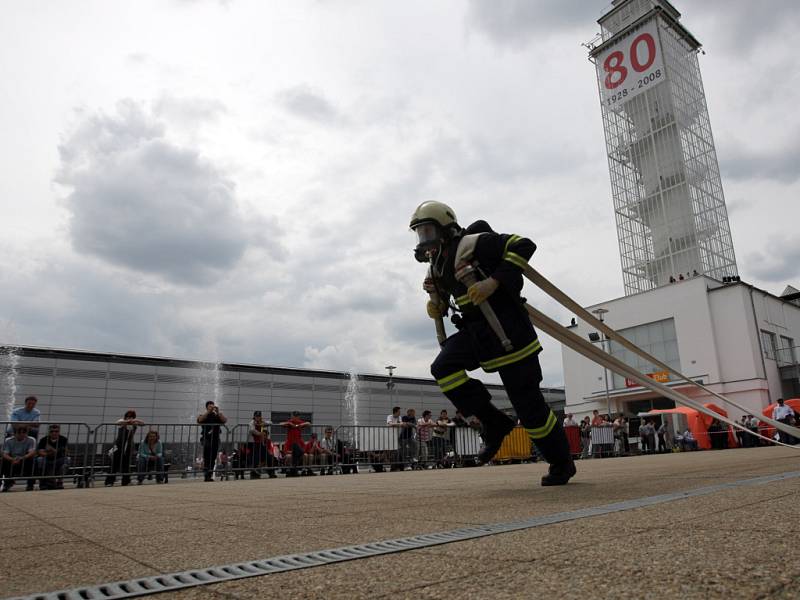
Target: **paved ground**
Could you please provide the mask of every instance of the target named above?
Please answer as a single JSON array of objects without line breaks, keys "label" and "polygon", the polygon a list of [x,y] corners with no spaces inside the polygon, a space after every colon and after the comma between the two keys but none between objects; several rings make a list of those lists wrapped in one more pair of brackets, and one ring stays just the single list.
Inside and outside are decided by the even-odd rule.
[{"label": "paved ground", "polygon": [[[542,488],[537,484],[545,465],[520,465],[448,470],[214,483],[192,483],[26,493],[18,490],[0,497],[0,597],[66,588],[457,528],[477,524],[496,523],[800,469],[800,452],[778,447],[582,461],[575,482],[561,488]],[[764,485],[736,488],[707,496],[409,552],[195,588],[159,597],[227,599],[278,596],[285,598],[525,598],[551,596],[562,598],[674,597],[793,598],[800,596],[800,559],[797,551],[799,478]]]}]

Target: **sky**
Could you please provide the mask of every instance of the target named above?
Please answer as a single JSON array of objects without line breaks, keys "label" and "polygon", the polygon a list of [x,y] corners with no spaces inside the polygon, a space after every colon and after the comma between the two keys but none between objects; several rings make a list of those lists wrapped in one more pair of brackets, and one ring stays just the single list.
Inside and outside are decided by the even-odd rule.
[{"label": "sky", "polygon": [[[0,343],[374,373],[393,363],[399,376],[427,377],[437,346],[421,285],[426,266],[414,262],[409,217],[418,203],[434,198],[453,206],[462,224],[485,218],[497,231],[526,235],[537,243],[533,265],[583,306],[622,296],[623,290],[595,72],[581,43],[595,37],[606,0],[287,0],[18,1],[0,0]],[[775,294],[800,281],[800,245],[794,241],[800,210],[800,78],[795,49],[800,43],[800,9],[795,0],[770,0],[757,6],[744,0],[674,0],[683,22],[705,46],[700,61],[741,278]],[[543,385],[562,386],[561,353],[557,343],[543,336]],[[566,324],[572,316],[529,284],[524,292],[529,301]]]}]

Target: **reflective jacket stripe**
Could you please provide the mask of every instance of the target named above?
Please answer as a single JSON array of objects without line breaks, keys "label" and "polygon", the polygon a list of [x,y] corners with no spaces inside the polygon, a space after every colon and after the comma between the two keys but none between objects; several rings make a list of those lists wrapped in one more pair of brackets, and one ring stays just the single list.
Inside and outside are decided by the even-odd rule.
[{"label": "reflective jacket stripe", "polygon": [[471,304],[471,300],[470,300],[468,295],[464,295],[455,299],[456,304],[460,307],[466,306],[470,304]]},{"label": "reflective jacket stripe", "polygon": [[485,362],[480,363],[481,367],[486,371],[495,370],[499,368],[519,361],[533,354],[542,348],[538,339],[535,340],[520,350]]},{"label": "reflective jacket stripe", "polygon": [[509,247],[514,245],[518,241],[522,239],[519,235],[514,234],[509,237],[504,248],[503,259],[523,269],[527,264],[527,260],[521,256],[509,250]]},{"label": "reflective jacket stripe", "polygon": [[503,259],[519,267],[524,269],[528,264],[526,260],[522,257],[512,252],[509,251],[504,254]]},{"label": "reflective jacket stripe", "polygon": [[543,426],[536,428],[526,428],[526,431],[531,439],[534,440],[543,439],[549,435],[557,423],[557,417],[551,410],[547,419],[547,420]]},{"label": "reflective jacket stripe", "polygon": [[460,386],[469,381],[469,377],[465,370],[461,370],[440,379],[436,380],[442,392],[447,392]]}]

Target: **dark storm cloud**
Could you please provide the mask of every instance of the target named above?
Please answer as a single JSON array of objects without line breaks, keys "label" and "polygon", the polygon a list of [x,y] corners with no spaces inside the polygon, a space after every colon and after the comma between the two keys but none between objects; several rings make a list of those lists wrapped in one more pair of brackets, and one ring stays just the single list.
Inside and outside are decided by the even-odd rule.
[{"label": "dark storm cloud", "polygon": [[794,283],[800,275],[800,246],[794,238],[788,237],[781,237],[770,240],[766,243],[766,249],[762,252],[754,252],[747,256],[748,271],[760,279],[768,282],[781,283]]},{"label": "dark storm cloud", "polygon": [[550,0],[543,2],[536,2],[529,0],[494,0],[490,2],[483,0],[470,0],[467,15],[468,23],[486,35],[496,44],[517,48],[521,48],[541,37],[567,30],[580,29],[591,30],[603,7],[600,2],[594,6],[585,0]]},{"label": "dark storm cloud", "polygon": [[771,180],[786,184],[794,183],[800,179],[800,143],[795,137],[790,147],[773,148],[770,152],[752,150],[744,145],[734,148],[731,154],[721,151],[720,162],[724,178],[732,180]]},{"label": "dark storm cloud", "polygon": [[[763,44],[776,41],[782,31],[796,31],[800,25],[800,11],[796,0],[772,0],[762,5],[755,4],[750,0],[705,0],[701,2],[693,2],[674,0],[674,4],[683,14],[682,18],[690,29],[697,27],[697,32],[709,30],[709,27],[698,23],[698,19],[712,21],[718,42],[724,45],[724,50],[740,55],[749,53]],[[701,42],[705,36],[699,33]],[[709,46],[709,50],[714,50],[714,46]]]},{"label": "dark storm cloud", "polygon": [[64,201],[69,214],[69,234],[73,246],[78,252],[94,256],[113,264],[145,273],[156,274],[171,282],[198,285],[209,284],[235,266],[252,240],[252,230],[236,202],[234,182],[195,150],[176,146],[165,137],[166,127],[132,101],[119,103],[117,115],[93,114],[85,116],[73,132],[60,147],[61,165],[56,181],[72,189]]},{"label": "dark storm cloud", "polygon": [[278,102],[285,110],[298,117],[324,124],[336,124],[341,122],[341,116],[333,104],[319,91],[306,84],[302,84],[279,92],[276,97]]}]

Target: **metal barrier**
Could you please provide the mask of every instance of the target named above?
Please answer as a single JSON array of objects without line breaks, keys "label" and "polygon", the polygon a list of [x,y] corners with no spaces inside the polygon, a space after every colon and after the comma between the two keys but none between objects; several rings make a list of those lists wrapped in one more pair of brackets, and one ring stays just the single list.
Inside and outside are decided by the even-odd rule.
[{"label": "metal barrier", "polygon": [[505,437],[500,449],[494,457],[493,462],[517,462],[531,459],[533,450],[531,439],[523,427],[517,426]]},{"label": "metal barrier", "polygon": [[239,479],[245,479],[245,473],[249,470],[251,479],[256,479],[265,474],[272,479],[279,471],[290,476],[300,474],[308,475],[317,473],[330,474],[340,466],[335,427],[328,425],[312,425],[301,430],[301,443],[298,448],[286,448],[287,436],[286,428],[278,424],[267,424],[259,431],[252,430],[249,424],[240,424],[229,431],[228,439],[231,452],[230,466],[220,477]]},{"label": "metal barrier", "polygon": [[400,427],[380,426],[340,426],[336,431],[336,438],[341,443],[343,465],[370,467],[375,472],[403,470],[407,468],[445,468],[467,464],[474,461],[475,456],[479,453],[481,445],[479,434],[473,429],[450,426],[444,430],[433,428],[430,438],[421,440],[414,432]]},{"label": "metal barrier", "polygon": [[614,452],[614,443],[613,426],[610,424],[606,425],[593,425],[591,428],[591,452],[593,457],[597,457],[612,456]]},{"label": "metal barrier", "polygon": [[[201,470],[207,479],[214,471],[221,454],[228,455],[229,431],[225,425],[212,425],[165,423],[131,425],[117,422],[101,424],[94,430],[91,477],[93,481],[97,475],[105,475],[105,485],[113,486],[119,474],[122,485],[128,485],[134,476],[140,484],[146,479],[154,479],[159,483],[168,483],[170,475],[196,478]],[[160,443],[161,455],[150,450],[150,435],[154,433],[153,450],[157,448],[155,442]],[[213,432],[215,427],[219,427],[217,436]]]},{"label": "metal barrier", "polygon": [[71,481],[75,487],[85,487],[90,481],[89,474],[91,470],[89,464],[93,443],[92,431],[86,423],[40,421],[33,426],[29,423],[0,421],[4,441],[13,436],[15,428],[24,427],[27,434],[20,441],[28,437],[34,438],[33,447],[34,455],[15,463],[2,459],[2,467],[0,473],[3,479],[3,486],[9,489],[19,480],[25,480],[27,489],[32,489],[38,479],[40,489],[59,489]]}]

